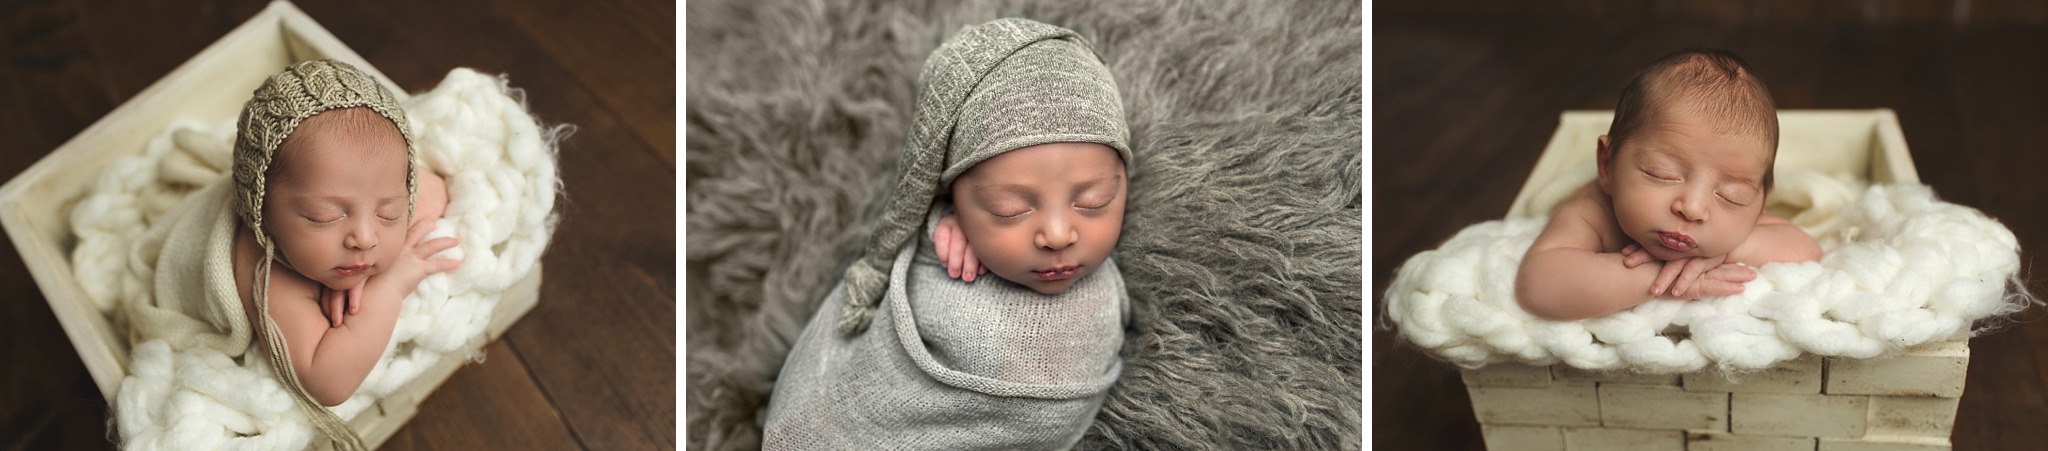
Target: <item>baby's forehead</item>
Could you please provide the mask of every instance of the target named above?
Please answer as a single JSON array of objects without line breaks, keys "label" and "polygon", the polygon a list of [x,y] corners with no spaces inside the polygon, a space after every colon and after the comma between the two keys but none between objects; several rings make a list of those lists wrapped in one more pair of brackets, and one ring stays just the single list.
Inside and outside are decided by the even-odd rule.
[{"label": "baby's forehead", "polygon": [[300,134],[351,133],[349,134],[401,135],[400,131],[392,120],[366,107],[352,107],[328,110],[318,113],[302,121],[293,132],[294,136]]}]

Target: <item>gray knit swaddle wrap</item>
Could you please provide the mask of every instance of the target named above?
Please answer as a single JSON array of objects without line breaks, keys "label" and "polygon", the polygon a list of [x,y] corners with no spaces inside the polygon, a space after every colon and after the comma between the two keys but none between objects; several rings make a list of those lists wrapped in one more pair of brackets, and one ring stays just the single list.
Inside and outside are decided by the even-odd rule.
[{"label": "gray knit swaddle wrap", "polygon": [[1012,149],[1054,142],[1091,142],[1113,147],[1125,161],[1127,173],[1135,170],[1120,98],[1113,78],[1088,43],[1072,30],[1014,17],[970,27],[943,44],[926,62],[920,74],[920,88],[910,133],[897,166],[901,175],[892,188],[870,242],[856,262],[844,274],[846,304],[837,320],[839,332],[856,335],[866,330],[888,285],[891,263],[921,225],[945,185],[980,161]]},{"label": "gray knit swaddle wrap", "polygon": [[393,122],[406,142],[407,156],[408,223],[417,197],[416,169],[418,158],[410,125],[395,96],[370,75],[346,63],[329,60],[302,61],[273,76],[255,90],[238,118],[233,164],[234,206],[244,226],[251,230],[266,256],[257,263],[251,292],[261,325],[254,335],[266,348],[274,374],[313,422],[341,450],[367,450],[358,435],[331,411],[317,404],[306,391],[291,363],[287,347],[276,325],[267,313],[268,281],[273,262],[282,258],[273,239],[264,230],[262,212],[268,174],[278,148],[305,120],[323,111],[364,106]]},{"label": "gray knit swaddle wrap", "polygon": [[[998,277],[985,277],[971,283],[952,279],[938,260],[928,233],[900,251],[892,263],[889,286],[871,332],[853,336],[836,333],[828,319],[838,314],[847,287],[841,284],[823,303],[795,344],[777,379],[763,429],[763,450],[1045,450],[1070,448],[1086,432],[1123,366],[1118,356],[1129,311],[1125,288],[1113,258],[1059,295],[1044,295]],[[944,212],[934,210],[924,223],[929,228]]]}]

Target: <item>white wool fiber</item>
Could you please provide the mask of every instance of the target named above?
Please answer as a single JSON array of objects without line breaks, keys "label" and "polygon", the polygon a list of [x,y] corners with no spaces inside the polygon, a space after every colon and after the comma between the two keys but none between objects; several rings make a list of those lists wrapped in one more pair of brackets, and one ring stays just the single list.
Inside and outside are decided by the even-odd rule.
[{"label": "white wool fiber", "polygon": [[1542,320],[1523,311],[1512,295],[1516,267],[1547,221],[1547,217],[1502,219],[1469,226],[1437,249],[1416,254],[1401,267],[1386,293],[1385,314],[1404,340],[1466,369],[1508,361],[1539,365],[1562,363],[1583,369],[1667,373],[1689,372],[1712,366],[1724,371],[1760,369],[1807,354],[1856,358],[1881,357],[1912,346],[1970,337],[1976,321],[2017,312],[2035,300],[2021,289],[2009,297],[2007,287],[2016,285],[2020,249],[2010,230],[1975,209],[1938,200],[1930,188],[1918,184],[1871,185],[1857,198],[1855,188],[1835,178],[1801,171],[1780,170],[1782,192],[1774,192],[1773,207],[1791,208],[1790,220],[1812,234],[1827,251],[1821,261],[1764,264],[1742,294],[1688,301],[1659,298],[1607,316],[1568,322]]},{"label": "white wool fiber", "polygon": [[[555,172],[557,140],[566,128],[542,128],[527,111],[520,94],[503,79],[460,68],[451,71],[438,87],[404,102],[421,157],[448,181],[450,204],[429,238],[458,236],[460,245],[435,256],[463,261],[460,270],[429,276],[404,303],[386,351],[355,394],[333,410],[344,419],[353,418],[383,397],[404,387],[442,359],[478,357],[491,316],[504,291],[530,273],[553,233],[555,201],[561,184]],[[113,414],[124,450],[246,449],[251,450],[301,449],[311,445],[318,433],[271,374],[264,353],[250,352],[238,361],[205,346],[175,351],[161,339],[134,346],[127,375],[114,399]],[[112,163],[70,214],[79,243],[71,255],[77,279],[103,314],[117,315],[114,306],[130,296],[149,296],[150,259],[129,255],[130,244],[166,209],[198,187],[228,176],[234,129],[234,118],[210,122],[180,120],[153,139],[144,153]]]}]

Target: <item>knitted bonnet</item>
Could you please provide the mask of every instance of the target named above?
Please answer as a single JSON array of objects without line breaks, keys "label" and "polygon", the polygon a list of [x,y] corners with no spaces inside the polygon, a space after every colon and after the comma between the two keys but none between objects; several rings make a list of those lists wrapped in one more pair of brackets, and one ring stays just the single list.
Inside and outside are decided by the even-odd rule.
[{"label": "knitted bonnet", "polygon": [[981,161],[1010,150],[1053,142],[1084,142],[1101,144],[1115,149],[1129,170],[1134,170],[1121,101],[1113,77],[1087,41],[1071,30],[1025,19],[1008,18],[969,27],[945,43],[928,58],[919,76],[920,87],[911,130],[898,162],[899,177],[891,187],[869,243],[844,275],[846,302],[837,325],[841,333],[855,336],[866,329],[888,285],[890,267],[902,246],[915,246],[914,237],[929,212],[942,204],[939,194],[957,177]]},{"label": "knitted bonnet", "polygon": [[255,332],[268,352],[274,374],[321,431],[334,440],[337,449],[354,450],[367,449],[352,429],[329,410],[317,404],[304,388],[291,365],[287,348],[273,320],[267,315],[268,283],[272,260],[284,263],[275,243],[263,227],[263,208],[266,178],[279,146],[303,121],[323,111],[363,106],[392,121],[405,140],[407,156],[408,223],[417,194],[416,169],[418,159],[410,126],[394,95],[373,77],[348,64],[331,60],[314,60],[297,63],[271,77],[255,90],[238,118],[233,164],[234,206],[243,225],[254,234],[266,257],[257,264],[252,291],[261,325]]}]

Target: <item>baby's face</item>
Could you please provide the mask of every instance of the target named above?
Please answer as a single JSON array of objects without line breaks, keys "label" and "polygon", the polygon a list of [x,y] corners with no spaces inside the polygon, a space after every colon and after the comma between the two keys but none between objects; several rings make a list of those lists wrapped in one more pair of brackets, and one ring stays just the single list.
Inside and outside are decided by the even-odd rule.
[{"label": "baby's face", "polygon": [[381,116],[364,110],[391,129],[386,133],[337,124],[332,116],[341,109],[318,114],[304,121],[277,151],[290,165],[277,171],[267,186],[263,214],[265,228],[272,234],[280,251],[299,273],[332,289],[351,289],[390,266],[396,259],[407,230],[408,197],[406,148],[402,135]]},{"label": "baby's face", "polygon": [[[1609,148],[1608,136],[1600,137],[1600,187],[1612,197],[1615,219],[1624,232],[1659,260],[1727,255],[1747,238],[1763,210],[1765,192],[1761,183],[1770,162],[1770,150],[1760,137],[1748,134],[1730,135],[1715,132],[1711,124],[1694,115],[1672,112],[1662,122],[1648,124],[1620,149]],[[1616,152],[1610,161],[1608,152]]]},{"label": "baby's face", "polygon": [[994,274],[1043,294],[1059,294],[1100,267],[1109,256],[1119,237],[1127,191],[1124,164],[1114,149],[1096,143],[1050,143],[1011,150],[978,163],[955,180],[952,187],[957,219],[975,256]]}]

